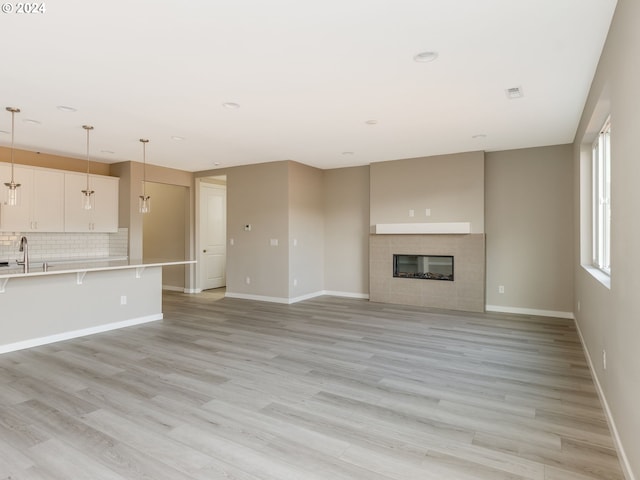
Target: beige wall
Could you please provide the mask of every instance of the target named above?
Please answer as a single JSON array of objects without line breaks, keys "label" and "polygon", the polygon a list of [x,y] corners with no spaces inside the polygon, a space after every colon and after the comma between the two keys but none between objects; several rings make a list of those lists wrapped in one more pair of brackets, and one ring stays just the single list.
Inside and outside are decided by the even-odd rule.
[{"label": "beige wall", "polygon": [[[574,259],[576,318],[587,348],[598,382],[601,387],[619,439],[625,453],[622,457],[629,478],[640,478],[640,410],[637,406],[640,395],[640,358],[637,344],[640,340],[640,303],[637,296],[640,291],[640,217],[637,210],[640,205],[640,162],[638,158],[638,127],[640,123],[640,63],[637,58],[640,46],[640,2],[633,0],[618,0],[616,11],[580,123],[574,145],[574,220]],[[581,150],[592,141],[594,126],[600,123],[607,112],[611,112],[611,152],[612,156],[611,179],[611,279],[609,288],[594,278],[581,264],[580,252],[589,242],[589,228],[584,228],[589,216],[584,213],[588,204],[588,182],[581,181]],[[603,366],[602,353],[605,349],[607,354],[607,370]],[[584,200],[581,213],[581,196]]]},{"label": "beige wall", "polygon": [[[142,183],[144,172],[142,163],[128,161],[110,164],[110,175],[120,177],[119,219],[119,226],[129,228],[129,256],[133,259],[141,259],[145,256],[143,248],[144,240],[143,214],[138,212],[138,198],[142,193]],[[185,187],[187,191],[187,200],[185,204],[182,218],[183,224],[180,232],[183,238],[184,253],[178,259],[195,259],[193,238],[195,229],[194,186],[194,175],[189,172],[151,165],[147,165],[146,176],[148,182]],[[184,287],[188,290],[195,288],[195,266],[190,265],[183,267],[185,274]],[[155,198],[162,193],[158,192],[152,198],[152,209],[156,209],[155,205],[164,201],[160,198]],[[177,224],[172,227],[177,229]]]},{"label": "beige wall", "polygon": [[[464,153],[375,163],[370,166],[371,185],[370,196],[370,219],[371,225],[382,223],[471,222],[471,233],[484,233],[484,152],[479,152]],[[409,217],[409,209],[414,209],[415,217]],[[427,217],[425,213],[426,208],[431,210],[431,215]]]},{"label": "beige wall", "polygon": [[[227,293],[250,297],[268,297],[282,301],[293,300],[327,290],[337,293],[358,296],[368,296],[369,176],[369,166],[325,171],[294,162],[285,161],[197,172],[196,178],[226,175],[228,188],[227,237],[235,242],[227,249]],[[252,226],[251,232],[246,232],[243,226],[249,222]],[[278,247],[270,246],[270,239],[278,239]],[[252,280],[248,286],[245,280],[248,275]]]},{"label": "beige wall", "polygon": [[[147,182],[145,193],[151,197],[152,210],[143,216],[143,257],[145,261],[157,259],[169,259],[176,260],[185,259],[184,213],[188,199],[188,189],[183,186]],[[183,291],[185,287],[185,265],[173,265],[162,267],[162,283],[164,287]]]},{"label": "beige wall", "polygon": [[[234,240],[234,245],[227,248],[227,293],[286,299],[289,294],[289,254],[288,249],[289,227],[288,212],[289,208],[288,161],[277,162],[235,167],[216,172],[216,174],[227,174],[227,237]],[[271,239],[278,240],[278,246],[270,246]],[[244,225],[251,224],[251,231],[245,231]],[[246,283],[246,277],[250,278],[250,284]]]},{"label": "beige wall", "polygon": [[[24,150],[14,149],[14,163],[47,168],[51,168],[72,171],[83,172],[87,172],[87,164],[86,160],[62,156]],[[109,164],[91,161],[89,167],[91,173],[101,175],[110,175],[110,168]],[[0,147],[0,162],[11,162],[10,148],[6,147]]]},{"label": "beige wall", "polygon": [[[487,153],[485,157],[485,209],[487,278],[486,301],[488,310],[494,307],[537,310],[571,316],[573,311],[572,244],[573,225],[572,208],[572,145],[546,147]],[[497,293],[500,285],[504,286],[504,294]]]},{"label": "beige wall", "polygon": [[324,170],[325,248],[325,278],[324,289],[331,292],[361,296],[368,296],[369,292],[369,166]]},{"label": "beige wall", "polygon": [[318,169],[294,162],[289,162],[289,237],[283,240],[287,242],[289,249],[289,298],[295,298],[324,291],[324,228],[325,218],[323,200],[323,171]]}]

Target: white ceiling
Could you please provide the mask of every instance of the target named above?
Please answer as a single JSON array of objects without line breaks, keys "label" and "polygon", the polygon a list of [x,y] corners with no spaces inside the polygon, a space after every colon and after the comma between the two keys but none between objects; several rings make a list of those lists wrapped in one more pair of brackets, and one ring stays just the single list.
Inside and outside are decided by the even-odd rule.
[{"label": "white ceiling", "polygon": [[[361,165],[379,161],[476,150],[501,150],[572,142],[617,0],[145,0],[130,1],[45,0],[46,13],[0,13],[2,40],[0,87],[1,106],[17,106],[23,111],[16,115],[15,147],[86,158],[86,134],[81,125],[92,124],[90,159],[105,162],[142,161],[141,137],[149,138],[147,163],[192,171],[279,160],[292,160],[322,168]],[[415,63],[414,54],[435,50],[440,56],[432,63]],[[504,89],[519,86],[525,97],[509,101]],[[11,115],[0,110],[0,130],[10,131]],[[10,134],[0,134],[1,145],[10,145]],[[224,102],[238,103],[239,109],[224,108]],[[75,112],[60,111],[57,106],[75,107]]]}]

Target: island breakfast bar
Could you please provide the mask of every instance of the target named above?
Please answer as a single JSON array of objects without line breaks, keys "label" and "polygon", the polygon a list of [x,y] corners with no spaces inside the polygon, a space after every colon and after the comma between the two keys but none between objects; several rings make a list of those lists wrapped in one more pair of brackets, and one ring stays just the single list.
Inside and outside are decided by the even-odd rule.
[{"label": "island breakfast bar", "polygon": [[36,269],[32,263],[29,273],[24,273],[22,268],[0,268],[0,354],[86,335],[162,319],[162,267],[169,265],[194,264],[194,260],[159,260],[95,259],[86,261],[54,262]]}]

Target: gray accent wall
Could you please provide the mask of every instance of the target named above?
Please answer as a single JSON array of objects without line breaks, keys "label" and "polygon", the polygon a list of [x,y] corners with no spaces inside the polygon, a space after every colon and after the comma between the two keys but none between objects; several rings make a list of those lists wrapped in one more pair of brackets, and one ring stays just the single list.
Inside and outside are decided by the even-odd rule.
[{"label": "gray accent wall", "polygon": [[[470,152],[464,153],[381,162],[371,164],[370,225],[391,223],[471,222],[471,233],[484,233],[484,152]],[[426,216],[426,209],[430,209],[430,216]],[[414,216],[410,216],[409,210],[413,210]]]},{"label": "gray accent wall", "polygon": [[[237,167],[198,173],[198,176],[227,175],[227,238],[234,243],[227,248],[227,292],[233,296],[280,301],[290,301],[327,292],[364,297],[368,295],[369,176],[369,166],[324,171],[291,161],[283,161]],[[244,230],[247,224],[251,225],[251,231]],[[272,245],[272,240],[277,240],[278,246]]]},{"label": "gray accent wall", "polygon": [[[639,157],[640,95],[640,63],[637,58],[640,47],[640,3],[636,0],[618,0],[615,14],[578,128],[573,150],[574,216],[574,236],[575,316],[594,372],[605,401],[605,408],[612,421],[615,439],[623,450],[622,459],[628,478],[640,478],[640,411],[638,401],[640,397],[640,358],[639,354],[640,334],[640,256],[638,246],[640,242],[640,161]],[[610,287],[598,280],[588,269],[590,245],[589,200],[589,168],[588,154],[591,142],[609,112],[611,116],[611,268]],[[605,370],[602,351],[606,351],[607,365]]]},{"label": "gray accent wall", "polygon": [[369,166],[363,166],[328,170],[324,170],[325,252],[325,276],[324,287],[326,291],[357,296],[369,296],[369,196],[370,170]]},{"label": "gray accent wall", "polygon": [[[572,145],[555,146],[485,153],[485,209],[487,278],[486,291],[486,304],[493,307],[536,310],[569,317],[573,311],[573,295],[572,262],[573,258],[572,173]],[[504,286],[504,293],[499,293],[499,286]]]},{"label": "gray accent wall", "polygon": [[289,252],[289,289],[288,298],[297,298],[312,294],[316,294],[324,291],[324,270],[325,266],[324,251],[324,243],[325,217],[323,201],[323,192],[324,186],[322,170],[294,162],[289,162],[288,166],[289,198],[289,235],[282,240],[288,244]]},{"label": "gray accent wall", "polygon": [[[143,260],[162,259],[185,260],[185,246],[184,223],[185,213],[188,203],[188,189],[183,186],[147,182],[146,192],[151,198],[151,212],[143,215]],[[166,288],[181,291],[185,290],[185,265],[172,265],[162,267],[162,285]]]},{"label": "gray accent wall", "polygon": [[[229,245],[227,251],[227,293],[285,299],[289,297],[289,253],[288,249],[289,227],[289,187],[288,178],[289,161],[235,167],[225,170],[227,177],[227,237],[234,240],[234,245]],[[278,246],[271,246],[271,240],[278,240]],[[251,230],[245,230],[245,225],[250,225]]]}]

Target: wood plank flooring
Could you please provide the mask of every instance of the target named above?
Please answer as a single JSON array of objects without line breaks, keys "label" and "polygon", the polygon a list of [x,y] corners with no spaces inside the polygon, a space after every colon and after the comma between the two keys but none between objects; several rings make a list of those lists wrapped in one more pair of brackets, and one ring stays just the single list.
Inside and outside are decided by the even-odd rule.
[{"label": "wood plank flooring", "polygon": [[215,292],[193,295],[164,292],[165,320],[0,356],[0,480],[106,479],[201,480],[233,479],[238,480],[438,480],[507,479],[554,480],[623,479],[612,441],[572,320],[492,314],[474,314],[378,304],[363,300],[322,297],[290,306],[221,298]]}]

